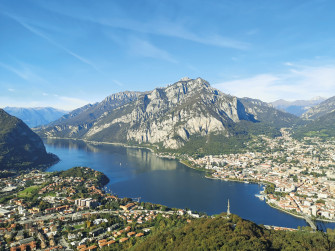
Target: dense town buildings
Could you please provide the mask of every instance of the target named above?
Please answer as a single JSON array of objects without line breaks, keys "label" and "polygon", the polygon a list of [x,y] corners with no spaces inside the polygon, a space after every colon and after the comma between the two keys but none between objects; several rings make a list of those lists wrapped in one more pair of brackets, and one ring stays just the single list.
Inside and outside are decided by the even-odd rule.
[{"label": "dense town buildings", "polygon": [[286,211],[300,215],[307,215],[322,219],[335,220],[335,199],[334,195],[335,189],[335,147],[334,140],[325,140],[318,138],[305,138],[300,141],[294,139],[290,136],[289,129],[281,129],[282,136],[274,139],[263,136],[258,137],[248,144],[248,151],[244,153],[215,156],[211,155],[196,159],[189,157],[188,160],[194,165],[212,171],[210,177],[218,179],[260,183],[269,184],[264,193],[258,197],[262,199],[266,199],[267,203]]}]

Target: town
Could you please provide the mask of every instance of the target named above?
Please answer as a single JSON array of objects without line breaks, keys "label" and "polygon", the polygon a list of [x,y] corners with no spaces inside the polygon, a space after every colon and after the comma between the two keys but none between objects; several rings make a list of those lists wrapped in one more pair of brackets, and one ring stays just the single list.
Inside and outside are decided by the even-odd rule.
[{"label": "town", "polygon": [[129,198],[121,198],[105,192],[103,187],[110,180],[101,173],[85,167],[76,167],[66,171],[53,173],[42,172],[37,170],[19,175],[4,172],[0,181],[0,250],[88,250],[95,250],[113,247],[117,249],[129,248],[139,239],[150,234],[156,224],[164,221],[176,219],[181,222],[191,222],[191,219],[200,217],[199,215],[188,211],[177,209],[170,209],[165,206],[136,201]]},{"label": "town", "polygon": [[297,216],[306,216],[322,220],[331,221],[335,221],[335,200],[334,196],[335,186],[335,141],[331,139],[311,138],[306,137],[301,140],[292,139],[289,128],[281,128],[282,136],[274,139],[264,136],[259,136],[247,144],[248,152],[237,154],[229,154],[217,156],[206,156],[199,158],[188,157],[188,161],[195,167],[200,168],[204,168],[212,173],[208,177],[217,179],[259,183],[265,185],[265,191],[260,195],[256,195],[261,199],[265,199],[268,204],[279,209]]}]

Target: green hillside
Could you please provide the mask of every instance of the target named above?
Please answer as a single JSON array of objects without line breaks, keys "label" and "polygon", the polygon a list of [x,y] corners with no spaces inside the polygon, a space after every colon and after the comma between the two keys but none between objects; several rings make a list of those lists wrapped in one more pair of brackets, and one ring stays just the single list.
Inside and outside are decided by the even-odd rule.
[{"label": "green hillside", "polygon": [[323,137],[321,138],[335,137],[335,112],[331,112],[316,119],[317,120],[309,121],[305,122],[305,124],[301,125],[294,130],[294,132],[293,136],[297,138],[310,137]]},{"label": "green hillside", "polygon": [[17,170],[21,169],[42,167],[50,164],[58,160],[58,159],[55,155],[47,153],[43,143],[39,136],[32,131],[28,126],[19,119],[6,113],[6,112],[0,109],[0,170],[9,169],[13,169]]},{"label": "green hillside", "polygon": [[173,227],[174,223],[167,220],[163,220],[158,223],[155,233],[142,241],[136,243],[130,250],[224,250],[321,250],[334,250],[335,246],[335,237],[332,231],[327,234],[320,232],[312,233],[309,228],[299,231],[281,231],[269,230],[262,226],[257,225],[249,221],[241,219],[239,216],[231,215],[229,220],[223,214],[214,218],[193,219],[191,223],[186,223],[182,226],[177,226]]}]

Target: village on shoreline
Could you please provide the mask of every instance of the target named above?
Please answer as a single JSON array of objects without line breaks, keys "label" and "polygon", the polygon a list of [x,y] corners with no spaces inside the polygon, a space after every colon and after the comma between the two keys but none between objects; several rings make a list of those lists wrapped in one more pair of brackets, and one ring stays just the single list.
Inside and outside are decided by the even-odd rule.
[{"label": "village on shoreline", "polygon": [[306,137],[302,140],[298,140],[291,137],[290,132],[290,128],[282,128],[280,131],[283,136],[272,138],[262,135],[254,137],[252,141],[247,143],[246,148],[248,150],[242,153],[214,155],[209,155],[199,158],[194,157],[184,154],[180,154],[161,152],[156,148],[150,145],[130,145],[118,143],[87,141],[82,140],[87,143],[98,144],[109,144],[132,148],[138,148],[147,149],[160,158],[176,159],[190,168],[206,172],[206,178],[240,182],[261,184],[265,185],[265,190],[256,196],[261,200],[265,200],[267,204],[274,208],[300,218],[304,218],[309,217],[313,219],[328,222],[335,222],[335,196],[333,196],[335,189],[335,139],[323,139],[316,137]]},{"label": "village on shoreline", "polygon": [[301,218],[310,217],[318,220],[330,222],[335,222],[335,199],[334,195],[335,189],[335,148],[334,139],[327,140],[306,137],[299,141],[292,138],[288,128],[281,128],[282,136],[274,139],[264,136],[259,136],[247,145],[248,151],[244,153],[230,154],[224,154],[217,156],[210,155],[199,158],[187,157],[186,161],[181,161],[183,164],[196,169],[208,171],[207,178],[235,181],[248,183],[251,182],[265,185],[264,191],[260,194],[256,196],[265,201],[271,206],[282,211]]},{"label": "village on shoreline", "polygon": [[[19,174],[7,172],[1,172],[0,183],[1,196],[0,203],[0,244],[6,246],[8,250],[15,251],[23,248],[51,250],[56,249],[61,249],[93,250],[106,247],[120,245],[124,247],[128,242],[133,244],[138,239],[149,234],[157,222],[162,220],[175,219],[182,222],[187,222],[202,216],[197,213],[180,209],[170,209],[165,206],[144,202],[139,202],[126,198],[119,198],[104,191],[103,186],[108,183],[108,178],[102,173],[86,167],[76,167],[63,172],[49,173],[37,170]],[[198,158],[183,155],[183,159],[173,154],[155,153],[158,157],[178,159],[182,163],[192,168],[205,171],[207,178],[241,182],[263,184],[265,189],[257,197],[265,201],[272,207],[300,218],[308,217],[317,220],[335,222],[335,199],[333,195],[335,190],[335,158],[334,151],[335,145],[333,140],[323,140],[319,138],[305,138],[300,141],[292,138],[288,129],[281,129],[282,136],[272,139],[265,136],[259,136],[247,144],[247,152],[236,154],[224,154],[217,156],[210,155]],[[295,230],[283,227],[265,226],[277,230]]]},{"label": "village on shoreline", "polygon": [[181,209],[169,208],[165,206],[146,202],[141,202],[128,198],[122,198],[104,191],[104,187],[110,180],[102,173],[86,167],[75,167],[65,171],[57,172],[43,172],[39,170],[34,170],[17,175],[11,172],[1,172],[0,183],[0,249],[13,251],[22,250],[77,250],[86,251],[113,247],[119,249],[123,249],[133,245],[142,238],[150,234],[161,221],[165,223],[171,221],[190,222],[202,215]]}]

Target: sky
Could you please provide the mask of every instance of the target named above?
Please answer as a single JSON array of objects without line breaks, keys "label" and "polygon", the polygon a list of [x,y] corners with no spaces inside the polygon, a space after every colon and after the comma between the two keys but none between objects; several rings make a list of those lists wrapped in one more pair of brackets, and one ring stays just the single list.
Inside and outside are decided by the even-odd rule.
[{"label": "sky", "polygon": [[271,1],[265,0],[182,0],[152,0],[146,1],[118,0],[59,0],[55,1],[35,0],[0,0],[0,107],[12,106],[21,107],[41,107],[48,106],[69,110],[91,103],[99,102],[112,93],[128,90],[133,91],[147,91],[176,82],[183,77],[195,78],[200,77],[206,80],[214,87],[234,96],[256,98],[268,102],[280,99],[292,100],[301,99],[310,99],[317,96],[328,97],[335,96],[335,1],[319,0],[275,0]]}]

